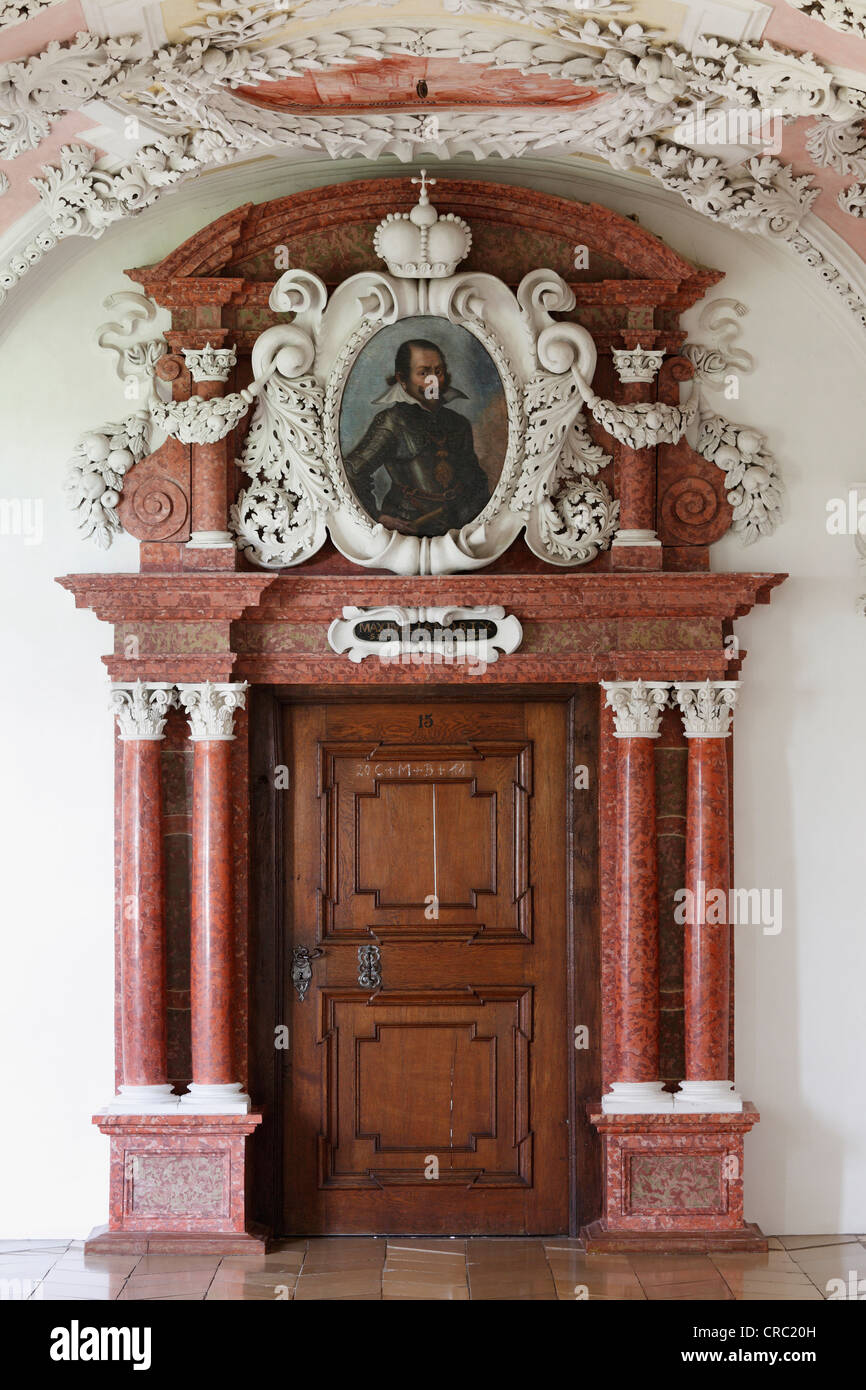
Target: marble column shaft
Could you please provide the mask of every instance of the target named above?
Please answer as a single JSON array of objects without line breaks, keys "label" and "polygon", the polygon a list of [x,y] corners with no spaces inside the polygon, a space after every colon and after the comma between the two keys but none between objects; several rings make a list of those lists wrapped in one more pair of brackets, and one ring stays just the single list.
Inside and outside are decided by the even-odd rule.
[{"label": "marble column shaft", "polygon": [[161,747],[167,715],[177,699],[172,684],[142,681],[114,683],[111,688],[111,708],[118,722],[121,745],[120,834],[120,1031],[122,1079],[119,1092],[108,1107],[109,1112],[161,1112],[178,1104],[167,1079],[165,898],[162,819]]},{"label": "marble column shaft", "polygon": [[196,740],[194,746],[193,839],[192,845],[191,1026],[193,1080],[199,1084],[226,1084],[232,1082],[231,1014],[233,979],[233,885],[230,766],[231,744],[229,740]]},{"label": "marble column shaft", "polygon": [[615,919],[617,928],[616,965],[615,1027],[616,1077],[610,1080],[611,1090],[601,1098],[605,1113],[656,1112],[672,1109],[672,1095],[665,1090],[659,1075],[659,933],[654,744],[668,699],[668,683],[636,681],[601,682],[614,715],[617,756]]},{"label": "marble column shaft", "polygon": [[[648,532],[654,534],[655,520],[655,448],[636,449],[624,444],[617,444],[618,482],[617,496],[620,503],[620,530],[627,532]],[[654,396],[652,382],[634,381],[623,384],[620,397],[623,404],[650,402]]]},{"label": "marble column shaft", "polygon": [[249,1097],[233,1078],[232,1017],[234,993],[234,911],[231,758],[235,711],[244,707],[246,683],[180,684],[179,697],[189,716],[194,753],[193,782],[191,942],[191,1006],[192,1080],[189,1091],[181,1100],[181,1107],[217,1113],[249,1109]]},{"label": "marble column shaft", "polygon": [[122,743],[121,872],[121,979],[122,997],[121,1024],[124,1085],[138,1086],[160,1085],[166,1083],[166,1046],[164,872],[161,814],[161,742],[156,740],[123,739]]},{"label": "marble column shaft", "polygon": [[[727,1078],[729,1070],[730,971],[730,928],[727,911],[730,882],[729,808],[727,751],[724,738],[690,738],[688,760],[685,886],[692,895],[695,921],[685,926],[684,961],[686,1080],[718,1080]],[[707,923],[706,896],[715,889],[724,895],[723,921]]]},{"label": "marble column shaft", "polygon": [[684,928],[685,1075],[677,1103],[684,1108],[723,1110],[743,1109],[740,1097],[733,1091],[730,1076],[730,974],[731,952],[730,893],[730,812],[728,764],[726,743],[739,691],[738,681],[675,682],[674,689],[683,717],[688,749],[685,883],[687,911]]},{"label": "marble column shaft", "polygon": [[620,952],[618,966],[618,1011],[616,1033],[619,1081],[635,1082],[657,1081],[659,1076],[659,986],[658,889],[654,739],[624,737],[617,740],[617,858],[618,862],[617,911]]}]

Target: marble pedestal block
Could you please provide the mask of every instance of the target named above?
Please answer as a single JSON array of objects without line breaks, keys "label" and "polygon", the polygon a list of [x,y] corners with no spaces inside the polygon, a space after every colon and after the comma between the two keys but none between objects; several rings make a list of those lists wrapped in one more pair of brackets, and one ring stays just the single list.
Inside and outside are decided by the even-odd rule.
[{"label": "marble pedestal block", "polygon": [[248,1138],[261,1122],[261,1114],[192,1115],[176,1113],[168,1115],[137,1115],[102,1112],[92,1119],[111,1142],[110,1214],[107,1226],[95,1228],[85,1245],[85,1252],[112,1250],[125,1253],[235,1253],[265,1251],[268,1233],[247,1226],[245,1218],[245,1148]]},{"label": "marble pedestal block", "polygon": [[588,1252],[734,1249],[764,1252],[768,1244],[758,1227],[743,1220],[743,1138],[760,1117],[754,1106],[747,1102],[740,1113],[603,1114],[598,1106],[590,1108],[590,1120],[602,1136],[604,1152],[605,1215],[582,1232]]}]

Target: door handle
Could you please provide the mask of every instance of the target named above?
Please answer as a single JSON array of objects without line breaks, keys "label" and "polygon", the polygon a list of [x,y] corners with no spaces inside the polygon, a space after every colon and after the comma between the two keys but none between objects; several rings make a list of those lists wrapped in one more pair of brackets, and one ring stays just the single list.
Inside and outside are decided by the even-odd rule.
[{"label": "door handle", "polygon": [[299,1002],[303,1002],[312,978],[312,961],[323,955],[324,951],[320,948],[312,950],[305,946],[299,946],[294,948],[292,955],[292,962],[291,977]]},{"label": "door handle", "polygon": [[374,990],[382,986],[381,961],[381,951],[377,945],[365,945],[358,948],[358,983],[361,988]]}]

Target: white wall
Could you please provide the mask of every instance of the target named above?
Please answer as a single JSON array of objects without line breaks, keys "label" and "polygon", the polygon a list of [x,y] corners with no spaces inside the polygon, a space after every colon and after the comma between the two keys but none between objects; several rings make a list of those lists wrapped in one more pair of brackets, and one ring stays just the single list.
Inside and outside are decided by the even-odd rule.
[{"label": "white wall", "polygon": [[[714,548],[714,568],[791,572],[772,602],[736,625],[748,655],[737,727],[736,881],[743,887],[783,888],[784,924],[778,936],[741,927],[737,945],[737,1084],[764,1117],[747,1144],[746,1214],[772,1233],[866,1230],[866,1132],[862,1080],[866,1027],[861,1001],[866,961],[859,878],[864,826],[860,770],[866,763],[866,723],[858,709],[866,674],[866,622],[854,612],[859,583],[852,540],[825,533],[825,502],[865,479],[863,380],[866,350],[829,291],[787,254],[713,225],[654,188],[602,172],[582,174],[561,162],[454,164],[457,175],[519,182],[630,212],[686,256],[729,272],[714,294],[738,297],[750,307],[741,342],[758,360],[729,413],[768,432],[788,486],[785,525],[747,550],[731,536]],[[67,243],[4,310],[0,360],[4,447],[0,456],[0,498],[42,498],[46,523],[41,546],[0,535],[0,594],[7,677],[0,686],[0,723],[4,736],[1,839],[3,956],[0,978],[0,1049],[5,1125],[0,1162],[0,1236],[83,1236],[107,1215],[108,1145],[89,1118],[112,1094],[112,734],[101,655],[110,649],[110,631],[51,581],[66,572],[135,569],[136,544],[123,537],[107,555],[78,539],[61,491],[65,462],[79,434],[129,410],[109,360],[92,342],[106,295],[125,286],[122,268],[156,261],[190,233],[237,203],[371,172],[369,166],[320,164],[274,174],[274,165],[211,174],[95,243]]]}]

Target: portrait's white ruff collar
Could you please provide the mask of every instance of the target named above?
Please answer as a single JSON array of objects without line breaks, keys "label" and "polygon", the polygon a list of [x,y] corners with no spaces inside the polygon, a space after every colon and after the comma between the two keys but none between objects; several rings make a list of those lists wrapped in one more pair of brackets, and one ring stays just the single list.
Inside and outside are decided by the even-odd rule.
[{"label": "portrait's white ruff collar", "polygon": [[[375,405],[386,405],[400,402],[415,405],[421,405],[405,389],[400,382],[396,381],[383,395],[370,401]],[[440,393],[439,399],[446,403],[455,399],[468,399],[466,393],[450,385]]]}]

